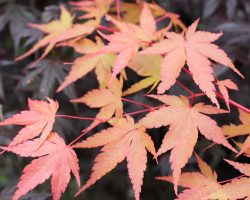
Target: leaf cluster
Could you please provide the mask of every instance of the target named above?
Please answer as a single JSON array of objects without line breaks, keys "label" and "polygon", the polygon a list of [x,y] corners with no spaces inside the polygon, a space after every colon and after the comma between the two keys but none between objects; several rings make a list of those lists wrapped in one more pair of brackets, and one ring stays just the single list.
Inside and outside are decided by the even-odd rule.
[{"label": "leaf cluster", "polygon": [[[200,18],[195,17],[187,27],[179,15],[169,11],[154,2],[138,1],[133,3],[111,0],[83,0],[72,2],[67,6],[62,4],[57,8],[50,7],[41,15],[33,13],[28,7],[13,1],[0,1],[2,15],[0,15],[0,31],[9,24],[10,32],[13,38],[16,55],[21,42],[27,50],[15,58],[15,62],[23,62],[32,56],[34,60],[27,65],[22,72],[13,77],[17,82],[17,89],[37,88],[37,96],[43,96],[43,100],[33,100],[28,97],[28,108],[0,122],[0,126],[20,125],[24,127],[14,133],[14,139],[1,146],[2,152],[11,152],[22,157],[29,157],[33,159],[23,170],[12,199],[17,200],[51,177],[51,192],[54,200],[59,200],[69,184],[72,172],[79,188],[75,195],[80,195],[126,159],[129,178],[134,192],[134,199],[139,200],[143,185],[144,175],[150,158],[157,165],[163,156],[170,152],[169,160],[172,176],[157,177],[157,179],[173,183],[176,199],[235,199],[250,198],[249,188],[250,184],[250,164],[237,162],[224,158],[225,162],[240,172],[242,176],[220,182],[216,172],[195,153],[200,172],[183,172],[183,168],[188,164],[197,143],[202,143],[198,135],[202,135],[212,143],[210,149],[216,144],[227,148],[234,157],[250,157],[250,138],[249,134],[250,120],[250,110],[230,98],[229,91],[240,89],[232,77],[227,74],[220,75],[220,69],[231,70],[239,80],[245,77],[225,51],[215,42],[224,35],[218,31],[218,27],[232,27],[236,24],[226,22],[212,28],[215,32],[200,30]],[[93,162],[92,171],[88,180],[81,186],[79,159],[75,149],[97,148],[101,148]],[[247,4],[229,0],[204,3],[204,12],[199,14],[204,22],[225,4],[226,8],[226,17],[230,20],[238,14],[236,8]],[[57,119],[72,119],[84,121],[87,127],[77,134],[76,138],[67,143],[61,132],[56,130]],[[74,109],[78,110],[78,105],[98,110],[94,117],[59,114],[58,109],[65,106],[55,100],[62,92],[70,99]],[[220,125],[219,121],[209,115],[229,116],[232,106],[239,110],[240,124]],[[157,134],[160,127],[166,127],[166,131],[158,149],[151,131],[155,128]],[[244,40],[229,38],[226,47],[249,40],[248,31],[243,32]],[[128,111],[127,104],[146,108],[145,109]],[[127,99],[129,95],[140,96],[141,101]],[[148,99],[154,99],[161,103],[153,107]],[[133,78],[132,74],[139,77],[132,85],[129,79]],[[85,90],[75,89],[78,83],[84,85]],[[98,83],[92,90],[89,85],[93,80]],[[247,134],[243,142],[236,139]],[[93,135],[82,138],[93,130]],[[7,62],[6,66],[13,65],[13,61]],[[0,91],[1,96],[4,100],[4,93]],[[178,185],[184,188],[179,192]],[[99,131],[94,131],[102,125]],[[38,22],[39,17],[44,19]]]}]

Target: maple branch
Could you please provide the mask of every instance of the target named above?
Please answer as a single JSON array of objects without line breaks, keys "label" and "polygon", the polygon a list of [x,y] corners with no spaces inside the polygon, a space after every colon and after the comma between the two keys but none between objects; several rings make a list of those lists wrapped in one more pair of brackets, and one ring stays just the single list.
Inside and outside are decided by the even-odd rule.
[{"label": "maple branch", "polygon": [[190,105],[191,107],[193,103],[196,97],[197,97],[195,93],[193,92],[180,82],[181,81],[176,80],[176,83],[186,91],[190,94],[190,97],[187,97],[192,99],[190,103]]},{"label": "maple branch", "polygon": [[156,22],[157,23],[165,19],[170,17],[168,13],[164,15],[155,20]]},{"label": "maple branch", "polygon": [[83,131],[82,130],[82,134],[81,134],[76,138],[69,144],[67,145],[70,146],[71,146],[76,142],[82,137],[98,126],[106,121],[103,121],[98,123],[93,126],[91,126],[87,128]]},{"label": "maple branch", "polygon": [[[250,109],[230,99],[229,100],[229,104],[249,114],[250,114]],[[182,68],[185,73],[192,77],[193,76],[191,72],[189,70],[184,67]],[[224,100],[226,99],[219,93],[215,91],[216,96],[221,99]]]},{"label": "maple branch", "polygon": [[6,150],[2,150],[0,153],[1,156],[3,154],[8,150],[4,149]]},{"label": "maple branch", "polygon": [[187,97],[187,98],[191,98],[196,97],[194,98],[198,97],[202,97],[207,95],[204,93],[194,93],[194,94]]},{"label": "maple branch", "polygon": [[101,25],[100,24],[97,28],[97,29],[102,30],[108,31],[113,33],[116,32],[114,29]]},{"label": "maple branch", "polygon": [[56,117],[68,118],[72,119],[87,120],[92,120],[90,121],[98,120],[102,121],[102,119],[95,118],[81,117],[74,116],[68,115],[56,115]]},{"label": "maple branch", "polygon": [[234,180],[237,179],[244,177],[246,177],[246,175],[241,175],[230,179],[218,182],[220,184],[229,182]]},{"label": "maple branch", "polygon": [[116,0],[116,9],[117,15],[117,19],[120,20],[121,16],[120,4],[120,0]]},{"label": "maple branch", "polygon": [[[93,126],[91,126],[85,129],[82,133],[83,134],[81,134],[71,142],[68,146],[71,146],[81,138],[96,127],[99,126],[99,125],[104,123],[111,119],[112,117],[105,120],[98,119],[101,121]],[[126,117],[128,115],[130,116],[146,112],[151,112],[165,105],[166,104],[162,104],[162,105],[154,107],[151,107],[147,109],[137,111],[129,113],[126,113],[122,115],[122,117]],[[78,118],[77,116],[76,118]]]},{"label": "maple branch", "polygon": [[[242,105],[230,99],[229,100],[229,104],[230,104],[235,107],[241,110],[246,112],[246,113],[250,114],[250,109],[245,107]],[[223,96],[219,93],[217,92],[215,92],[216,96],[220,98],[221,99],[225,100]]]},{"label": "maple branch", "polygon": [[142,113],[147,112],[151,112],[163,106],[165,106],[165,104],[164,104],[154,107],[149,108],[151,109],[146,109],[133,112],[127,113],[121,116],[125,116],[129,115],[130,116]]},{"label": "maple branch", "polygon": [[177,80],[176,79],[176,83],[186,91],[191,95],[194,96],[195,94],[184,85],[179,81]]},{"label": "maple branch", "polygon": [[132,100],[130,100],[125,98],[121,98],[122,100],[128,102],[141,106],[151,109],[154,108],[146,104]]},{"label": "maple branch", "polygon": [[192,77],[193,75],[189,70],[184,67],[181,69],[187,74]]}]

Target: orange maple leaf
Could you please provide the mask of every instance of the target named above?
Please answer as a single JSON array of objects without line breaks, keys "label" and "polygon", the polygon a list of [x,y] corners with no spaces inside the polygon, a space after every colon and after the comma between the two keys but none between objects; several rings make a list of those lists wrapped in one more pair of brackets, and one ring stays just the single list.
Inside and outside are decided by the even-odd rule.
[{"label": "orange maple leaf", "polygon": [[148,93],[154,89],[158,84],[160,80],[160,66],[162,62],[162,58],[160,55],[156,55],[152,54],[153,55],[148,55],[136,54],[130,61],[128,67],[133,70],[140,76],[145,77],[145,78],[129,87],[126,91],[123,92],[123,96],[129,95],[131,94],[139,91],[150,86],[151,86],[150,90],[146,93]]},{"label": "orange maple leaf", "polygon": [[240,163],[232,161],[225,159],[224,160],[231,165],[236,169],[240,171],[241,173],[245,174],[245,175],[250,177],[250,164]]},{"label": "orange maple leaf", "polygon": [[[181,200],[195,200],[208,199],[231,200],[242,199],[245,197],[249,197],[250,193],[249,190],[250,178],[241,178],[235,179],[225,184],[221,184],[217,182],[217,174],[202,160],[196,155],[198,163],[201,173],[198,172],[184,173],[180,176],[180,180],[178,184],[183,187],[189,189],[185,189],[176,199]],[[157,177],[156,179],[174,183],[173,182],[173,177],[169,176],[163,177]],[[226,160],[230,164],[236,167],[237,169],[240,168],[242,169],[247,167],[241,164]]]},{"label": "orange maple leaf", "polygon": [[[79,103],[83,103],[87,105],[92,108],[100,108],[99,112],[96,116],[97,119],[101,119],[105,120],[110,118],[115,114],[116,117],[121,117],[123,113],[123,104],[121,98],[122,93],[123,81],[122,79],[119,80],[115,78],[111,84],[105,88],[97,89],[92,90],[83,96],[77,99],[71,100],[71,102]],[[107,76],[107,81],[110,77],[111,76]]]},{"label": "orange maple leaf", "polygon": [[[36,145],[36,140],[32,141],[27,141],[22,144],[16,145],[20,147],[11,147],[9,150],[20,155],[36,157],[38,156],[41,157],[34,160],[28,165],[24,168],[23,173],[17,186],[17,189],[12,199],[13,200],[17,200],[28,192],[33,189],[38,185],[42,183],[52,175],[51,186],[54,200],[60,200],[61,194],[65,191],[70,179],[70,173],[72,172],[76,179],[79,186],[80,186],[79,168],[78,163],[78,159],[75,153],[71,148],[67,146],[62,138],[56,133],[52,132],[49,136],[40,147],[37,151],[33,152],[27,152],[27,148]],[[21,147],[27,147],[26,148]]]},{"label": "orange maple leaf", "polygon": [[193,76],[194,81],[200,88],[211,100],[214,103],[218,106],[218,102],[216,98],[215,91],[213,71],[211,65],[212,65],[210,59],[215,61],[221,64],[229,67],[241,76],[243,77],[239,71],[237,70],[232,62],[225,53],[224,51],[220,49],[217,45],[211,43],[219,38],[223,33],[213,33],[201,31],[196,31],[197,26],[200,19],[198,19],[188,28],[184,35],[172,32],[168,32],[164,35],[166,35],[167,39],[153,45],[153,46],[146,49],[141,53],[146,54],[166,54],[163,62],[161,66],[161,81],[162,81],[158,87],[158,93],[160,94],[169,89],[175,82],[185,64],[187,64]]},{"label": "orange maple leaf", "polygon": [[100,37],[96,37],[96,43],[91,40],[85,38],[71,41],[63,45],[74,47],[74,49],[78,52],[83,54],[87,54],[75,60],[68,75],[66,76],[64,81],[61,85],[57,90],[57,92],[59,92],[73,82],[79,79],[84,76],[88,73],[95,68],[96,70],[97,79],[98,79],[100,85],[103,85],[104,79],[105,70],[111,69],[111,67],[115,58],[115,55],[110,53],[99,55],[93,54],[96,52],[104,46],[103,42],[101,41]]},{"label": "orange maple leaf", "polygon": [[207,198],[212,199],[234,200],[239,199],[244,199],[244,198],[248,199],[250,196],[250,192],[249,188],[250,184],[250,164],[247,164],[235,162],[225,159],[224,158],[225,161],[244,174],[249,177],[247,177],[239,178],[231,180],[229,183],[225,184],[219,189],[211,194],[207,196]]},{"label": "orange maple leaf", "polygon": [[37,147],[43,143],[46,139],[50,133],[53,127],[53,125],[55,121],[55,115],[57,111],[59,106],[57,102],[51,99],[47,98],[49,102],[28,99],[29,110],[21,111],[21,113],[20,114],[16,114],[12,117],[3,121],[4,122],[0,122],[0,126],[13,125],[24,125],[25,127],[20,130],[9,145],[9,146],[13,146],[15,145],[34,138],[39,136],[40,134],[39,142]]},{"label": "orange maple leaf", "polygon": [[238,125],[232,124],[223,126],[223,129],[224,135],[229,137],[231,137],[229,138],[243,135],[247,135],[248,133],[248,137],[245,140],[243,146],[242,145],[241,150],[238,154],[238,156],[243,153],[247,151],[250,147],[250,114],[245,112],[241,110],[239,110],[239,118],[242,123],[243,124]]},{"label": "orange maple leaf", "polygon": [[[216,172],[211,169],[209,165],[202,160],[197,154],[195,154],[198,164],[201,173],[197,172],[190,172],[182,173],[179,180],[178,185],[190,189],[186,189],[181,193],[179,194],[177,199],[180,200],[199,200],[220,188],[221,188],[221,186],[217,181],[217,176]],[[164,176],[162,177],[156,177],[156,179],[173,183],[174,181],[173,177],[171,176]]]},{"label": "orange maple leaf", "polygon": [[77,10],[85,12],[84,15],[83,15],[78,18],[83,19],[87,19],[94,18],[98,21],[100,21],[103,16],[108,12],[111,5],[114,1],[115,0],[84,0],[86,1],[75,2],[71,2],[71,6],[72,4],[74,6],[74,10]]},{"label": "orange maple leaf", "polygon": [[90,178],[87,182],[79,191],[76,195],[80,194],[82,192],[92,185],[115,167],[127,157],[127,163],[129,176],[131,180],[135,194],[135,199],[139,200],[141,189],[143,182],[143,178],[147,163],[147,149],[151,154],[155,155],[155,151],[154,144],[150,136],[145,132],[145,128],[139,124],[135,124],[131,117],[127,117],[127,119],[123,118],[118,119],[113,121],[113,127],[103,130],[100,132],[73,146],[76,148],[92,148],[102,146],[101,152],[96,158],[92,169],[92,173]]},{"label": "orange maple leaf", "polygon": [[[243,149],[244,145],[244,143],[235,141],[233,141],[237,147],[241,150]],[[250,147],[245,150],[244,151],[244,155],[248,157],[250,157]],[[237,154],[239,155],[243,152],[241,151]]]},{"label": "orange maple leaf", "polygon": [[44,52],[40,58],[32,64],[34,65],[41,61],[55,46],[56,44],[61,42],[67,40],[83,35],[87,35],[91,33],[96,29],[97,23],[94,21],[89,21],[83,24],[72,24],[73,18],[67,10],[62,6],[61,7],[61,15],[60,20],[56,20],[51,22],[50,23],[41,25],[37,24],[30,24],[28,25],[32,27],[40,30],[48,35],[43,38],[36,44],[27,52],[21,56],[17,58],[16,57],[16,61],[19,61],[32,54],[39,49],[43,47],[47,46]]},{"label": "orange maple leaf", "polygon": [[96,42],[94,42],[94,41],[84,37],[78,37],[67,41],[61,42],[63,43],[58,44],[58,46],[68,46],[74,48],[74,49],[77,53],[84,54],[90,54],[94,53],[102,47],[104,46],[99,36],[95,37]]},{"label": "orange maple leaf", "polygon": [[182,96],[181,97],[164,95],[148,95],[151,97],[159,100],[166,104],[166,105],[146,115],[140,122],[141,123],[148,128],[157,128],[162,126],[166,126],[170,125],[168,133],[166,134],[164,138],[161,146],[157,153],[157,157],[158,156],[172,149],[170,157],[170,160],[173,171],[174,183],[175,187],[175,191],[177,194],[177,186],[179,178],[181,173],[181,169],[185,166],[192,154],[193,150],[198,138],[198,130],[208,139],[218,144],[221,144],[235,152],[236,150],[231,146],[223,135],[223,132],[214,120],[204,114],[216,114],[228,112],[209,105],[204,105],[203,103],[199,103],[191,107],[187,98]]},{"label": "orange maple leaf", "polygon": [[[121,3],[121,7],[122,19],[125,23],[126,22],[137,24],[140,20],[140,16],[145,2],[137,2],[136,4],[132,3],[124,2],[123,1],[119,3]],[[150,3],[147,2],[147,4],[150,9],[155,17],[161,17],[157,20],[169,18],[170,20],[169,24],[166,29],[170,29],[173,24],[175,27],[179,27],[183,30],[187,29],[186,28],[182,21],[180,20],[180,16],[177,14],[169,12],[164,9],[154,2]],[[115,12],[116,10],[115,6],[114,8],[111,8],[111,13],[112,11]]]}]

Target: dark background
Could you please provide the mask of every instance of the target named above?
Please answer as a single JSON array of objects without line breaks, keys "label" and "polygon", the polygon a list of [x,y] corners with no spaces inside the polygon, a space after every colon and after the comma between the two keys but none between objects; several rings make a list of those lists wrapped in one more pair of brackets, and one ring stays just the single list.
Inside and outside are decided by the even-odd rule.
[{"label": "dark background", "polygon": [[[89,90],[98,87],[94,73],[88,75],[59,94],[55,93],[55,89],[61,84],[70,67],[62,64],[78,56],[72,50],[65,48],[53,50],[45,60],[41,62],[39,67],[30,70],[27,66],[41,54],[37,53],[18,63],[13,62],[14,58],[28,50],[32,44],[42,37],[41,33],[35,29],[31,29],[26,26],[27,22],[40,23],[45,23],[58,17],[60,13],[58,7],[59,3],[68,3],[68,1],[50,0],[0,0],[0,101],[2,108],[1,117],[6,118],[22,110],[27,108],[27,98],[43,99],[47,96],[58,100],[60,105],[59,113],[81,116],[94,116],[96,112],[83,105],[73,105],[67,100],[79,97]],[[215,72],[220,79],[229,78],[235,81],[239,87],[240,92],[230,92],[232,99],[247,107],[250,107],[250,9],[250,0],[160,0],[156,2],[169,11],[174,12],[180,15],[183,22],[188,26],[197,18],[201,19],[199,29],[214,32],[223,31],[224,35],[217,43],[225,50],[245,77],[243,80],[228,69],[221,67]],[[133,199],[133,191],[127,173],[125,161],[114,170],[81,195],[78,199],[101,200],[128,200]],[[174,198],[173,185],[155,180],[154,176],[171,175],[171,170],[168,162],[169,152],[159,158],[158,167],[150,155],[142,189],[141,200],[165,200]],[[30,161],[9,153],[0,156],[0,200],[10,200],[22,170]],[[233,159],[235,155],[220,146],[216,145],[202,153],[203,149],[212,143],[200,137],[195,149],[218,173],[220,181],[238,176],[237,172],[223,162],[224,157]],[[88,123],[69,119],[57,119],[54,129],[63,136],[67,143],[73,140]],[[99,150],[93,149],[91,150],[77,150],[80,162],[82,183],[84,183],[90,174],[91,167],[95,156]],[[39,200],[50,199],[50,181],[46,182],[27,195],[22,199]],[[13,126],[0,128],[0,139],[1,145],[7,145],[16,133],[19,127]],[[239,123],[237,109],[233,108],[231,114],[220,116],[215,118],[219,124]],[[156,148],[159,148],[162,139],[167,129],[164,128],[150,131],[155,142]],[[62,199],[72,199],[77,189],[75,181],[72,179]],[[154,105],[158,102],[152,102],[143,96],[145,90],[127,98]],[[192,157],[183,171],[198,171],[195,159]],[[190,79],[182,76],[181,81],[192,90],[197,91],[196,87]],[[140,78],[128,69],[129,81],[126,85],[136,82]],[[171,89],[168,93],[187,95],[177,86]],[[137,110],[141,108],[125,103],[126,113]],[[246,157],[242,156],[237,161],[247,162]],[[97,127],[95,132],[99,131],[102,127]],[[202,99],[203,103],[207,101],[206,97]]]}]

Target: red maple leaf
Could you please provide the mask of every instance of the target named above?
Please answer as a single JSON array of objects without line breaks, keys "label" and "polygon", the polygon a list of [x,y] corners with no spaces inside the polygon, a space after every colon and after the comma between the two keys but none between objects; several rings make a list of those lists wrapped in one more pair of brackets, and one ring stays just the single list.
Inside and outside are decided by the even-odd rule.
[{"label": "red maple leaf", "polygon": [[28,192],[33,189],[38,185],[42,183],[52,175],[51,186],[54,200],[59,200],[62,194],[65,190],[70,180],[70,173],[72,172],[76,179],[79,186],[80,186],[79,168],[78,163],[78,159],[75,153],[71,148],[67,146],[62,138],[56,133],[52,132],[44,143],[35,151],[31,152],[27,152],[27,147],[37,146],[36,140],[32,141],[27,141],[14,147],[10,147],[8,150],[20,155],[35,157],[40,156],[29,164],[25,167],[23,171],[15,193],[12,200],[17,200]]},{"label": "red maple leaf", "polygon": [[49,102],[28,99],[29,110],[21,111],[21,113],[20,114],[16,114],[12,117],[3,121],[4,122],[0,122],[0,126],[13,125],[24,125],[25,127],[21,129],[9,145],[9,146],[13,146],[17,144],[39,136],[40,135],[38,146],[42,144],[46,139],[50,133],[53,127],[53,125],[55,121],[55,115],[57,111],[59,106],[57,102],[51,99],[47,98]]}]

